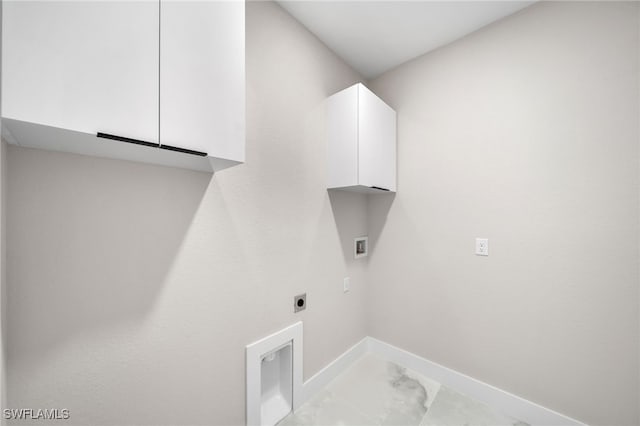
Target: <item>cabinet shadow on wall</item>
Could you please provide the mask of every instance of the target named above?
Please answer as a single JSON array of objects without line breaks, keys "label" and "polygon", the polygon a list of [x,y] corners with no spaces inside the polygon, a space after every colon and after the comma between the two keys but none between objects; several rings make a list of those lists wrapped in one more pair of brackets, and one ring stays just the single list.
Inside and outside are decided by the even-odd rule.
[{"label": "cabinet shadow on wall", "polygon": [[370,256],[385,224],[387,215],[395,198],[395,193],[381,194],[366,194],[343,190],[333,189],[327,189],[334,218],[339,235],[345,261],[354,261],[354,238],[368,235],[369,246],[368,251]]},{"label": "cabinet shadow on wall", "polygon": [[389,212],[396,197],[396,193],[383,194],[369,195],[367,202],[368,226],[368,234],[369,252],[374,253],[376,245],[384,229]]},{"label": "cabinet shadow on wall", "polygon": [[10,353],[39,356],[79,334],[142,320],[149,314],[165,283],[167,276],[212,178],[212,174],[116,160],[111,160],[10,146],[8,150],[9,187],[8,200],[8,287],[9,313],[12,323],[21,327],[9,331]]}]

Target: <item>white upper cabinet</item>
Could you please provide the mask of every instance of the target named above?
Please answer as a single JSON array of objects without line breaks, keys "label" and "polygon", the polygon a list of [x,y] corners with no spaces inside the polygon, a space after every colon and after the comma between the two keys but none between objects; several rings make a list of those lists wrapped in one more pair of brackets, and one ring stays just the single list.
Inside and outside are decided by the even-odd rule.
[{"label": "white upper cabinet", "polygon": [[174,166],[206,171],[215,171],[244,161],[245,133],[245,21],[243,0],[230,1],[136,0],[126,1],[103,0],[57,1],[4,0],[3,4],[2,29],[2,116],[3,136],[8,142],[31,147]]},{"label": "white upper cabinet", "polygon": [[95,135],[99,132],[158,143],[158,112],[159,12],[157,3],[140,1],[77,1],[73,2],[8,0],[3,2],[2,53],[2,115],[6,118],[71,130]]},{"label": "white upper cabinet", "polygon": [[160,143],[164,146],[176,146],[206,153],[210,156],[240,162],[244,162],[245,130],[245,1],[163,1],[161,3],[161,55],[160,78],[161,89],[160,128]]},{"label": "white upper cabinet", "polygon": [[396,191],[396,112],[362,84],[358,83],[328,98],[328,188],[343,189],[372,193]]}]

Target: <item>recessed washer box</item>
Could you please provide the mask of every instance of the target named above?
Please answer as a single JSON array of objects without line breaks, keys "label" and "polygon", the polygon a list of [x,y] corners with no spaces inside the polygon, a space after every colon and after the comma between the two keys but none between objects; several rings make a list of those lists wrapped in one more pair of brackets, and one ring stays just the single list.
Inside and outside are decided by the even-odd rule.
[{"label": "recessed washer box", "polygon": [[254,426],[274,426],[301,404],[302,378],[302,349],[303,327],[302,322],[298,322],[280,331],[265,337],[251,344],[246,347],[246,415],[247,425]]}]

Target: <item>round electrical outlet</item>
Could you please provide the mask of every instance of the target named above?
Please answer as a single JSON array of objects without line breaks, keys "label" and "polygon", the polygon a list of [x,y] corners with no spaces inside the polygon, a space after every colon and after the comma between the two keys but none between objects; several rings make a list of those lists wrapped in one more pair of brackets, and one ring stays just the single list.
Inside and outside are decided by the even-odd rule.
[{"label": "round electrical outlet", "polygon": [[302,310],[306,309],[306,293],[304,294],[298,295],[294,297],[294,312],[298,312]]}]

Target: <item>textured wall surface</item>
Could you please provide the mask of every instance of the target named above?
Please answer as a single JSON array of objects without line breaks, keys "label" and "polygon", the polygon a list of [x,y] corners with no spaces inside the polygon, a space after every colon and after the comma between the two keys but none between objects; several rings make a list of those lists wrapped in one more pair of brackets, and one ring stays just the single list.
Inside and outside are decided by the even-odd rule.
[{"label": "textured wall surface", "polygon": [[[0,238],[0,341],[0,408],[5,408],[7,403],[6,380],[6,346],[7,324],[6,291],[7,287],[6,282],[7,273],[6,262],[6,202],[7,189],[6,143],[2,142],[0,136]],[[2,40],[1,36],[2,22],[2,0],[0,0],[0,77],[2,70],[1,50]],[[2,96],[0,92],[0,117],[1,115],[1,103]],[[6,422],[3,417],[0,422],[3,426]]]},{"label": "textured wall surface", "polygon": [[[247,3],[247,164],[212,175],[140,164],[9,147],[8,163],[7,256],[8,405],[17,408],[69,408],[72,418],[64,424],[242,424],[244,420],[244,345],[301,319],[305,325],[305,379],[367,334],[591,424],[638,425],[640,304],[639,85],[640,11],[637,3],[593,2],[543,2],[406,64],[372,82],[371,87],[398,111],[398,195],[369,197],[350,193],[326,193],[325,186],[324,98],[361,78],[273,2]],[[368,260],[351,261],[353,237],[368,233],[373,252]],[[292,295],[307,292],[309,307],[301,314],[292,314]],[[490,257],[473,255],[474,237],[490,238]],[[351,293],[342,293],[342,277],[351,276]]]},{"label": "textured wall surface", "polygon": [[[0,141],[0,216],[0,303],[0,406],[3,410],[7,405],[7,345],[8,323],[7,294],[7,265],[6,261],[7,241],[7,202],[7,145],[4,141]],[[0,423],[2,425],[6,424],[6,420],[3,417]]]},{"label": "textured wall surface", "polygon": [[[325,188],[324,98],[360,80],[359,76],[274,3],[247,3],[247,96],[248,132],[246,164],[212,175],[190,171],[13,147],[9,147],[9,267],[9,406],[16,408],[69,408],[72,417],[65,424],[87,425],[168,424],[206,424],[233,425],[244,424],[245,372],[244,346],[297,321],[304,320],[304,370],[306,379],[365,336],[363,282],[365,262],[349,260],[353,238],[366,232],[366,198],[357,194],[328,194]],[[293,295],[307,292],[308,309],[293,315]],[[351,276],[352,292],[342,293],[342,277]]]},{"label": "textured wall surface", "polygon": [[[541,2],[448,46],[403,65],[372,82],[371,87],[398,111],[398,193],[393,203],[371,198],[370,239],[374,245],[368,274],[370,335],[591,424],[638,425],[639,263],[639,41],[638,2]],[[490,239],[490,257],[474,256],[476,236]]]}]

